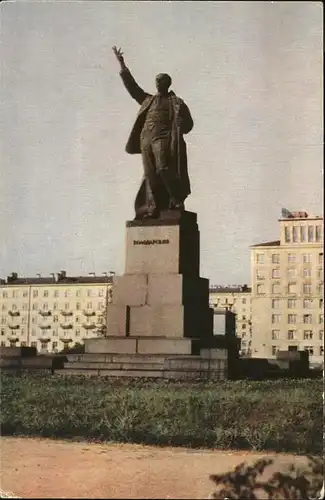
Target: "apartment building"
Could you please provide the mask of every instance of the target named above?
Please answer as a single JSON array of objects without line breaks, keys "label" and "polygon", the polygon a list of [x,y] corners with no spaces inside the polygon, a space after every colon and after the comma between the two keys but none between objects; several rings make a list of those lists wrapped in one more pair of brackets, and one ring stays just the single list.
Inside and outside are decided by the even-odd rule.
[{"label": "apartment building", "polygon": [[305,212],[291,212],[284,210],[279,221],[280,240],[265,242],[251,246],[252,318],[252,339],[253,357],[274,357],[278,350],[307,350],[309,354],[310,364],[323,363],[324,353],[323,279],[323,218],[319,216],[310,216]]},{"label": "apartment building", "polygon": [[56,275],[54,274],[49,277],[21,278],[14,273],[5,280],[0,280],[0,342],[2,346],[35,346],[39,352],[56,352],[61,350],[66,346],[72,346],[76,343],[81,343],[86,338],[92,337],[101,331],[106,321],[104,315],[107,303],[111,301],[112,276],[106,274],[99,276],[92,275],[81,277],[68,277],[64,270]]},{"label": "apartment building", "polygon": [[236,334],[241,340],[241,355],[250,355],[251,353],[252,332],[251,301],[251,288],[246,285],[229,285],[227,286],[211,286],[209,295],[210,299],[210,306],[214,308],[216,312],[219,311],[230,311],[236,314]]}]

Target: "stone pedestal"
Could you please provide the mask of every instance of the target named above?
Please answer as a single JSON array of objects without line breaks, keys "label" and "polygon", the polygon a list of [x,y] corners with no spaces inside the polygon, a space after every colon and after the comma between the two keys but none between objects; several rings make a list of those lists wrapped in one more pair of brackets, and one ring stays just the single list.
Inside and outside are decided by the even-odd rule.
[{"label": "stone pedestal", "polygon": [[160,219],[136,220],[126,222],[126,252],[125,275],[114,277],[112,304],[108,304],[107,317],[107,329],[105,338],[85,340],[87,353],[109,353],[185,355],[199,354],[202,341],[207,342],[213,335],[213,311],[209,306],[209,281],[199,276],[199,233],[196,214],[189,212],[168,211],[161,214]]}]

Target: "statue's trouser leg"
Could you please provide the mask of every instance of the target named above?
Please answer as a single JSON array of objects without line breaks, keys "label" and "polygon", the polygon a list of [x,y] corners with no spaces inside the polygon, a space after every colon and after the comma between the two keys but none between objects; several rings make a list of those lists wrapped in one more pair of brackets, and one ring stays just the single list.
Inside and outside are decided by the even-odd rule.
[{"label": "statue's trouser leg", "polygon": [[144,170],[144,174],[146,181],[146,197],[147,201],[148,213],[150,214],[154,212],[158,209],[156,195],[155,197],[156,188],[159,182],[159,178],[157,176],[155,162],[155,158],[153,154],[151,141],[141,142],[141,148],[142,158]]},{"label": "statue's trouser leg", "polygon": [[171,165],[170,144],[169,138],[161,138],[153,141],[152,146],[152,151],[155,159],[156,171],[157,174],[161,179],[167,191],[172,205],[176,205],[181,203],[181,199],[179,185],[179,181],[177,173]]}]

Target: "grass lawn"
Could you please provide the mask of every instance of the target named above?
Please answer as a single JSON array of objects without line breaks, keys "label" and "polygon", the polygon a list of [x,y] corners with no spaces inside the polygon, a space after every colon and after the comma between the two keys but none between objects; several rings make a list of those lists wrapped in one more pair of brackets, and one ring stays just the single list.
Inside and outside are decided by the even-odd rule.
[{"label": "grass lawn", "polygon": [[248,449],[257,451],[264,450],[320,455],[322,451],[323,405],[322,399],[323,383],[320,379],[287,380],[254,382],[246,381],[188,383],[182,382],[116,379],[77,377],[38,376],[34,375],[23,376],[1,375],[1,435],[41,436],[56,438],[82,437],[86,440],[94,440],[191,447]]}]

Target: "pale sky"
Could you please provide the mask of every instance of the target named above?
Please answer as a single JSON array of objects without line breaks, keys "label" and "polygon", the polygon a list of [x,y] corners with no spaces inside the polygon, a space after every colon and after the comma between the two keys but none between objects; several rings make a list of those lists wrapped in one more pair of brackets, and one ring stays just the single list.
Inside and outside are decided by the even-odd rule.
[{"label": "pale sky", "polygon": [[122,275],[124,268],[125,221],[134,218],[134,198],[142,176],[141,155],[127,155],[124,148],[139,106],[125,91],[119,76],[119,66],[111,50],[112,45],[122,46],[126,62],[140,85],[149,92],[154,92],[154,76],[165,71],[173,77],[172,89],[189,105],[195,124],[193,131],[186,136],[192,192],[186,203],[187,210],[197,212],[201,239],[201,276],[209,278],[211,284],[250,283],[250,245],[279,238],[278,220],[282,207],[318,215],[323,214],[323,103],[322,4],[318,2],[131,2],[61,1],[52,2],[1,2],[1,75],[0,278],[14,271],[23,276],[46,275],[64,268],[71,276],[111,270]]}]

